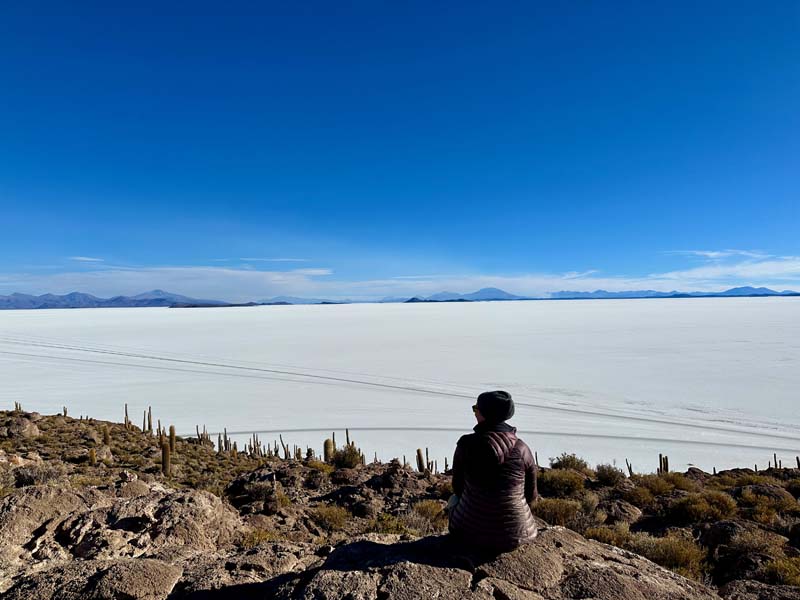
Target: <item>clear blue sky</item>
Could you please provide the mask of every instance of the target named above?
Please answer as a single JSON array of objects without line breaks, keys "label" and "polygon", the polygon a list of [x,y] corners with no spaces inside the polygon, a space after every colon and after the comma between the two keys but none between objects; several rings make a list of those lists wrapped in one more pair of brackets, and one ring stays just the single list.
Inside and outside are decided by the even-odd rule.
[{"label": "clear blue sky", "polygon": [[155,287],[196,295],[249,299],[284,294],[367,297],[497,285],[518,293],[542,293],[559,289],[719,289],[740,283],[800,288],[800,2],[701,2],[535,3],[435,2],[251,2],[211,3],[83,3],[80,12],[55,2],[4,3],[0,16],[0,293],[87,291],[102,294],[131,293]]}]

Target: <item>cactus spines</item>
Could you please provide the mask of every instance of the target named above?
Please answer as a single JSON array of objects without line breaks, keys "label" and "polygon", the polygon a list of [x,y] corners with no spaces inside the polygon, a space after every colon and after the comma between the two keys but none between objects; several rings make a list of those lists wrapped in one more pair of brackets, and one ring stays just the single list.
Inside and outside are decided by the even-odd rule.
[{"label": "cactus spines", "polygon": [[335,449],[333,439],[329,438],[324,441],[324,445],[323,452],[324,460],[327,464],[332,462]]},{"label": "cactus spines", "polygon": [[176,431],[174,425],[170,425],[169,430],[169,442],[171,454],[176,452]]},{"label": "cactus spines", "polygon": [[89,465],[93,467],[97,465],[96,450],[93,448],[91,448],[88,455]]},{"label": "cactus spines", "polygon": [[110,431],[108,425],[105,425],[103,429],[103,444],[110,447],[111,441]]},{"label": "cactus spines", "polygon": [[417,470],[424,473],[426,467],[425,458],[422,449],[418,448],[416,452]]},{"label": "cactus spines", "polygon": [[161,467],[162,475],[169,478],[171,475],[171,455],[169,445],[165,442],[161,444],[162,462]]}]

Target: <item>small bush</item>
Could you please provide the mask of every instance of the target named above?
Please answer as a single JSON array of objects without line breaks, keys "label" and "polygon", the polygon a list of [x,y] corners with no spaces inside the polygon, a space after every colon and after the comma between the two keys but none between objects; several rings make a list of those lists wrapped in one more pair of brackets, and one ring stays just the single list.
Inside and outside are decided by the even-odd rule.
[{"label": "small bush", "polygon": [[444,512],[441,504],[435,500],[424,500],[413,504],[412,511],[429,521],[435,529],[442,529],[446,527],[448,523],[448,517]]},{"label": "small bush", "polygon": [[441,499],[447,500],[453,493],[452,481],[450,479],[446,479],[441,481],[436,484],[436,491],[438,495]]},{"label": "small bush", "polygon": [[587,528],[584,532],[584,537],[619,547],[625,547],[630,540],[631,534],[627,524],[619,524],[613,527],[604,526]]},{"label": "small bush", "polygon": [[377,518],[371,521],[368,530],[372,532],[386,534],[403,534],[408,532],[408,528],[406,526],[399,518],[385,513],[380,513]]},{"label": "small bush", "polygon": [[665,495],[673,491],[674,485],[669,481],[657,475],[650,475],[638,475],[636,478],[636,484],[649,490],[653,496],[660,496]]},{"label": "small bush", "polygon": [[654,502],[654,497],[652,493],[648,488],[641,486],[637,486],[627,491],[623,494],[623,498],[628,502],[641,509],[649,508]]},{"label": "small bush", "polygon": [[748,517],[754,521],[761,524],[772,524],[780,513],[796,513],[800,508],[796,500],[787,498],[774,498],[764,495],[758,494],[748,489],[744,490],[739,498],[739,503],[743,508],[743,513]]},{"label": "small bush", "polygon": [[792,558],[782,558],[771,561],[763,566],[759,575],[769,583],[795,586],[800,586],[800,558],[794,557]]},{"label": "small bush", "polygon": [[742,532],[737,534],[733,537],[728,545],[730,549],[741,555],[754,554],[764,554],[776,558],[780,558],[784,557],[784,547],[786,543],[785,538],[773,533],[760,529],[755,529]]},{"label": "small bush", "polygon": [[681,575],[688,578],[699,580],[703,573],[703,561],[706,554],[701,547],[691,540],[677,535],[670,535],[659,538],[652,537],[643,533],[632,535],[626,545],[628,549],[647,558],[652,561]]},{"label": "small bush", "polygon": [[311,511],[311,516],[320,526],[329,531],[339,530],[343,528],[351,514],[345,509],[341,507],[333,505],[327,506],[319,506]]},{"label": "small bush", "polygon": [[306,465],[308,468],[328,474],[334,470],[334,467],[331,465],[321,461],[312,460],[307,462]]},{"label": "small bush", "polygon": [[552,496],[561,498],[570,496],[583,489],[584,485],[584,478],[581,474],[571,470],[554,469],[542,472],[538,479],[538,486],[541,493],[546,496]]},{"label": "small bush", "polygon": [[581,504],[575,500],[553,499],[543,499],[531,505],[532,512],[537,516],[552,525],[567,526],[576,518],[581,509]]},{"label": "small bush", "polygon": [[670,516],[677,521],[686,524],[711,521],[716,521],[732,517],[736,514],[737,506],[733,498],[723,492],[710,490],[700,493],[694,493],[678,500],[671,505],[669,509]]},{"label": "small bush", "polygon": [[660,479],[668,483],[674,489],[685,491],[693,492],[698,490],[698,487],[696,483],[681,473],[672,472],[660,474]]},{"label": "small bush", "polygon": [[336,468],[354,468],[362,464],[361,455],[357,447],[351,444],[335,450],[332,461]]},{"label": "small bush", "polygon": [[585,473],[591,472],[587,463],[588,462],[574,454],[569,454],[565,452],[559,456],[550,458],[550,465],[552,469],[570,469]]},{"label": "small bush", "polygon": [[250,549],[267,542],[277,541],[281,538],[274,531],[263,529],[255,529],[244,534],[240,540],[239,546],[245,549]]},{"label": "small bush", "polygon": [[63,477],[67,471],[61,463],[51,464],[45,463],[40,465],[20,467],[14,470],[15,481],[17,487],[21,487],[33,485],[43,485]]},{"label": "small bush", "polygon": [[625,473],[620,469],[609,464],[601,464],[596,467],[595,471],[598,482],[604,486],[614,486],[626,478]]}]

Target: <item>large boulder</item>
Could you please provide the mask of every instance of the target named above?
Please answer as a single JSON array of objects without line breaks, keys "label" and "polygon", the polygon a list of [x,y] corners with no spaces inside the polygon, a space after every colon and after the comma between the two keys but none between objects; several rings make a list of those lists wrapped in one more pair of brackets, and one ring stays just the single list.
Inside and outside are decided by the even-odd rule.
[{"label": "large boulder", "polygon": [[770,585],[761,582],[749,580],[738,580],[727,584],[721,588],[720,593],[727,600],[800,600],[800,587],[780,585]]},{"label": "large boulder", "polygon": [[433,537],[405,543],[361,540],[335,549],[313,576],[297,576],[292,587],[282,581],[283,588],[262,588],[276,598],[339,598],[347,590],[353,590],[352,598],[394,600],[434,597],[444,600],[508,598],[562,600],[577,598],[600,600],[711,600],[720,598],[707,587],[679,576],[629,552],[588,540],[564,528],[552,527],[542,531],[534,543],[495,557],[482,556],[451,546],[446,537]]},{"label": "large boulder", "polygon": [[74,561],[51,568],[20,579],[17,583],[3,595],[4,600],[86,600],[164,600],[169,596],[182,573],[182,568],[157,560],[141,559],[108,561]]}]

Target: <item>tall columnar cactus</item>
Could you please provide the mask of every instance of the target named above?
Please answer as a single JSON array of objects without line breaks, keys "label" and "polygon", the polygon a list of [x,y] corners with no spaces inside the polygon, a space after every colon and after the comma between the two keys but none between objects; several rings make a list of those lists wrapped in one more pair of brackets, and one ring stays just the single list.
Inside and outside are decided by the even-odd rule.
[{"label": "tall columnar cactus", "polygon": [[108,425],[105,425],[103,429],[103,444],[110,447],[111,441],[110,431]]},{"label": "tall columnar cactus", "polygon": [[162,475],[169,478],[171,475],[171,456],[169,444],[165,442],[161,444],[162,458],[162,463],[161,465]]},{"label": "tall columnar cactus", "polygon": [[91,448],[88,455],[89,465],[93,467],[96,466],[97,462],[96,451],[94,448]]},{"label": "tall columnar cactus", "polygon": [[152,407],[148,407],[147,416],[147,426],[148,434],[152,436],[153,432]]},{"label": "tall columnar cactus", "polygon": [[63,406],[63,416],[66,417],[68,416],[67,406]]},{"label": "tall columnar cactus", "polygon": [[422,449],[418,448],[416,452],[416,456],[417,466],[418,471],[423,472],[426,470],[426,466],[425,459]]},{"label": "tall columnar cactus", "polygon": [[171,453],[176,453],[176,431],[174,425],[170,425],[169,432],[169,441],[170,449]]},{"label": "tall columnar cactus", "polygon": [[125,403],[125,411],[124,422],[124,426],[126,430],[130,430],[131,423],[129,418],[128,409],[128,405],[129,404]]},{"label": "tall columnar cactus", "polygon": [[324,460],[326,463],[330,463],[333,461],[333,457],[335,450],[334,443],[332,439],[329,438],[324,441],[324,450],[323,454],[324,456]]}]

